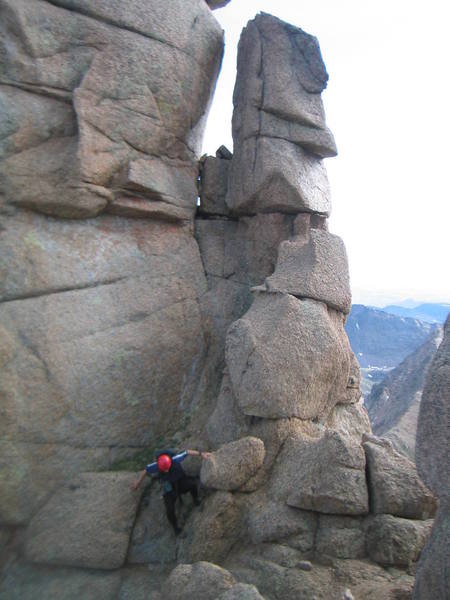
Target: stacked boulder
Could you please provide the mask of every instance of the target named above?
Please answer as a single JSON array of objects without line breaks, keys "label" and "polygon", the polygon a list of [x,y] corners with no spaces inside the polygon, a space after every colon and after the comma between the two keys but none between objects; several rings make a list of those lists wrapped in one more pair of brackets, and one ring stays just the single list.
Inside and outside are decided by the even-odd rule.
[{"label": "stacked boulder", "polygon": [[[342,240],[328,232],[327,219],[331,206],[323,158],[337,153],[332,136],[326,126],[320,92],[324,89],[327,77],[316,38],[262,13],[245,27],[239,46],[233,121],[234,155],[222,152],[203,161],[200,213],[195,226],[207,275],[212,306],[223,310],[216,334],[221,341],[225,336],[225,353],[219,365],[225,368],[216,406],[206,427],[210,445],[219,449],[202,466],[201,479],[205,487],[218,490],[208,497],[201,515],[194,516],[180,545],[179,560],[219,562],[246,584],[256,584],[263,596],[290,598],[308,588],[268,576],[269,569],[295,565],[307,558],[325,566],[328,561],[367,561],[395,569],[408,567],[417,560],[430,529],[436,501],[417,476],[414,465],[397,453],[389,443],[372,436],[369,421],[360,400],[360,372],[343,327],[351,306],[347,258]],[[340,586],[326,570],[316,574],[316,598],[335,594]],[[272,266],[255,262],[251,252],[269,238]],[[383,582],[381,594],[412,589],[412,576],[405,576],[401,583]],[[220,242],[212,243],[213,231],[221,230]],[[234,287],[241,286],[240,299]]]}]

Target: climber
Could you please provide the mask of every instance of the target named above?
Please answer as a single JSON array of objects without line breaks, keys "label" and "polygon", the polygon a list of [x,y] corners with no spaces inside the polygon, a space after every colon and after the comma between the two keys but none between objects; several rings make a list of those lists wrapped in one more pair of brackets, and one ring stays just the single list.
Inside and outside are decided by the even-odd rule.
[{"label": "climber", "polygon": [[190,492],[195,505],[199,505],[197,485],[196,478],[187,476],[180,463],[188,456],[198,456],[202,458],[208,458],[212,455],[207,452],[201,452],[189,449],[179,453],[172,449],[165,449],[156,453],[156,462],[150,464],[140,473],[139,477],[131,486],[132,490],[137,490],[146,476],[155,474],[161,483],[163,491],[163,496],[167,517],[174,529],[176,536],[180,533],[181,529],[178,525],[175,510],[176,499],[183,494]]}]

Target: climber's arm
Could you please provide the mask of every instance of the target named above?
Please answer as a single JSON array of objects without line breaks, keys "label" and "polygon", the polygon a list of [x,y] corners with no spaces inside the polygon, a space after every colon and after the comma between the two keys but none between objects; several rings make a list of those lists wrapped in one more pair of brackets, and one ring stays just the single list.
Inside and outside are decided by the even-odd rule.
[{"label": "climber's arm", "polygon": [[207,452],[199,452],[201,451],[187,449],[186,452],[188,456],[195,456],[203,458],[209,458],[211,455],[211,453]]},{"label": "climber's arm", "polygon": [[137,490],[140,486],[142,482],[145,478],[147,474],[147,470],[145,468],[144,470],[140,472],[138,479],[131,484],[131,486],[130,486],[133,491]]}]

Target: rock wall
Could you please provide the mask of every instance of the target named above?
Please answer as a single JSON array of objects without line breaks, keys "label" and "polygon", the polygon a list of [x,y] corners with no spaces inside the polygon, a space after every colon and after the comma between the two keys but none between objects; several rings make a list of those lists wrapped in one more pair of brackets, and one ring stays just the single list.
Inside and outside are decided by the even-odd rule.
[{"label": "rock wall", "polygon": [[207,286],[199,249],[192,232],[197,200],[198,160],[204,125],[220,65],[223,46],[221,29],[204,0],[124,2],[73,0],[0,0],[0,43],[1,49],[0,102],[4,116],[0,124],[0,354],[2,374],[0,386],[0,467],[2,474],[0,497],[0,524],[25,525],[55,488],[82,471],[107,468],[121,457],[176,434],[184,435],[203,369],[208,327],[202,316],[202,302]]},{"label": "rock wall", "polygon": [[[397,454],[389,443],[372,437],[368,417],[361,403],[359,368],[343,328],[351,304],[345,247],[326,227],[331,205],[323,158],[337,152],[326,123],[320,94],[328,80],[316,38],[271,16],[260,14],[245,29],[240,42],[233,123],[234,154],[224,148],[197,163],[201,132],[220,63],[223,36],[207,5],[217,8],[227,3],[200,0],[93,2],[81,0],[24,1],[0,0],[3,68],[0,91],[6,105],[0,169],[1,250],[0,361],[4,375],[1,385],[0,598],[81,597],[87,587],[94,598],[234,599],[352,598],[349,588],[360,598],[408,597],[412,586],[411,565],[416,561],[430,529],[435,502],[407,460]],[[168,527],[157,486],[150,484],[141,498],[129,489],[132,473],[108,471],[113,461],[169,441],[199,444],[213,451],[200,468],[204,500],[198,509],[187,500],[179,510],[183,533],[177,539]],[[200,205],[196,212],[198,175],[200,179]]]},{"label": "rock wall", "polygon": [[444,326],[444,338],[436,353],[428,373],[423,393],[418,422],[416,449],[416,463],[419,474],[439,499],[439,508],[431,535],[419,564],[413,595],[414,600],[424,600],[430,596],[439,600],[448,597],[449,589],[450,542],[448,534],[450,514],[450,488],[449,484],[450,462],[448,450],[449,442],[450,376],[450,317],[448,317]]}]

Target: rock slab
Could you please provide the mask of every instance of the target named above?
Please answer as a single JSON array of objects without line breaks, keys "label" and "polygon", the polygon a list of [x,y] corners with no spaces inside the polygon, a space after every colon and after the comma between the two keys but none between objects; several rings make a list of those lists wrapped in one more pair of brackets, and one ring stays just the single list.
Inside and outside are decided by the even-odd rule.
[{"label": "rock slab", "polygon": [[32,562],[66,566],[102,569],[116,569],[122,567],[125,561],[140,494],[130,490],[130,485],[135,479],[135,474],[118,472],[106,472],[102,473],[84,473],[73,479],[68,485],[56,492],[46,505],[31,521],[26,534],[25,554],[28,560]]}]

